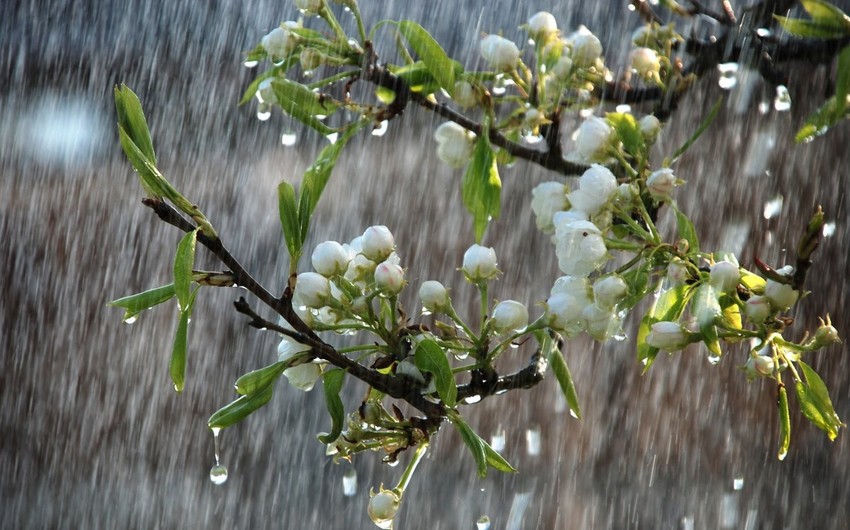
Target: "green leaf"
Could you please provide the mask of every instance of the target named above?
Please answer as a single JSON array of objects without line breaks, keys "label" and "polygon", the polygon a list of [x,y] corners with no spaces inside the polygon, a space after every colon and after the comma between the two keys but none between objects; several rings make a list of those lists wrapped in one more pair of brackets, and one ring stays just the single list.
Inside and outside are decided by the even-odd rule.
[{"label": "green leaf", "polygon": [[626,152],[634,156],[642,154],[646,149],[645,142],[639,125],[632,114],[615,112],[606,114],[607,121],[611,123]]},{"label": "green leaf", "polygon": [[306,240],[311,218],[326,185],[331,175],[340,154],[348,141],[362,128],[369,124],[369,120],[363,120],[349,126],[336,142],[325,147],[319,154],[314,162],[306,171],[302,180],[298,203],[298,221],[300,226],[298,247],[299,251]]},{"label": "green leaf", "polygon": [[699,242],[696,230],[691,220],[674,205],[673,206],[677,219],[678,233],[678,237],[687,241],[689,246],[689,254],[695,254],[699,252]]},{"label": "green leaf", "polygon": [[271,81],[271,85],[274,91],[277,105],[285,112],[292,117],[326,136],[335,132],[316,117],[318,115],[328,116],[338,110],[338,105],[329,97],[323,97],[301,84],[286,79],[278,78]]},{"label": "green leaf", "polygon": [[427,66],[423,61],[415,61],[417,62],[401,67],[397,67],[389,66],[388,69],[397,76],[406,82],[411,91],[425,94],[429,94],[439,89],[439,84],[432,75]]},{"label": "green leaf", "polygon": [[298,215],[298,207],[296,203],[295,191],[293,185],[284,181],[279,184],[278,189],[279,216],[287,248],[293,264],[296,264],[302,252],[303,239],[302,241]]},{"label": "green leaf", "polygon": [[287,361],[282,361],[247,373],[238,378],[235,384],[236,392],[240,395],[249,395],[256,392],[277,379],[291,363]]},{"label": "green leaf", "polygon": [[451,94],[454,88],[456,69],[463,70],[458,63],[450,59],[439,44],[421,25],[409,20],[405,20],[398,23],[398,30],[402,34],[419,57],[424,62],[434,79]]},{"label": "green leaf", "polygon": [[249,415],[269,402],[273,394],[274,382],[258,390],[256,393],[242,396],[215,412],[208,420],[208,426],[212,429],[218,428],[221,429],[226,428],[239,422]]},{"label": "green leaf", "polygon": [[841,38],[846,34],[843,28],[819,23],[812,20],[787,18],[783,16],[774,15],[774,17],[783,28],[787,32],[799,37],[808,38],[830,39]]},{"label": "green leaf", "polygon": [[678,321],[694,291],[691,285],[682,284],[663,292],[658,298],[653,306],[643,318],[639,327],[637,340],[638,348],[638,360],[644,367],[644,373],[649,369],[659,352],[658,348],[649,346],[646,342],[646,337],[649,333],[652,325],[662,321]]},{"label": "green leaf", "polygon": [[344,408],[339,394],[343,386],[344,378],[346,372],[342,369],[334,369],[326,371],[323,375],[323,385],[327,408],[332,420],[332,428],[330,433],[321,435],[317,438],[324,444],[329,444],[335,441],[339,436],[343,430],[344,418]]},{"label": "green leaf", "polygon": [[820,25],[825,26],[845,29],[845,33],[850,33],[850,18],[839,8],[829,3],[822,0],[801,0],[801,3],[814,22]]},{"label": "green leaf", "polygon": [[497,163],[489,142],[486,128],[478,137],[473,153],[472,159],[467,168],[462,185],[462,193],[463,203],[473,218],[475,237],[476,242],[480,242],[490,220],[498,218],[500,214],[501,198],[501,181],[499,177]]},{"label": "green leaf", "polygon": [[456,384],[452,370],[445,353],[441,347],[433,340],[427,339],[422,341],[417,345],[414,358],[415,365],[421,370],[433,374],[438,395],[444,404],[448,407],[452,407],[456,406],[457,390]]},{"label": "green leaf", "polygon": [[178,245],[173,267],[174,279],[174,288],[180,310],[183,311],[188,307],[190,296],[190,286],[192,278],[192,272],[194,265],[198,228],[184,235]]},{"label": "green leaf", "polygon": [[777,454],[778,460],[783,460],[787,455],[788,450],[790,446],[790,436],[791,430],[789,409],[786,389],[784,385],[780,383],[778,390],[778,407],[779,417],[780,439],[779,449]]},{"label": "green leaf", "polygon": [[143,188],[148,196],[153,197],[161,197],[167,194],[164,188],[165,180],[153,163],[147,158],[133,141],[129,134],[124,128],[119,126],[119,138],[122,148],[131,164],[139,176]]},{"label": "green leaf", "polygon": [[846,116],[846,104],[842,104],[833,96],[826,101],[824,105],[808,117],[805,125],[799,130],[795,136],[796,143],[805,143],[813,140],[815,137],[824,135],[833,126]]},{"label": "green leaf", "polygon": [[172,283],[136,294],[123,297],[108,303],[109,306],[119,307],[125,309],[123,320],[128,321],[143,311],[159,304],[166,302],[175,296],[174,284]]},{"label": "green leaf", "polygon": [[483,446],[487,465],[499,471],[509,473],[516,473],[519,471],[511,465],[503,456],[496,451],[485,441],[481,439]]},{"label": "green leaf", "polygon": [[551,347],[548,360],[570,409],[577,419],[581,419],[582,417],[577,394],[571,374],[562,352],[556,347]]},{"label": "green leaf", "polygon": [[141,154],[155,166],[157,162],[148,125],[139,99],[135,93],[125,85],[121,85],[114,88],[114,95],[119,127],[125,131],[129,138],[138,148]]},{"label": "green leaf", "polygon": [[826,433],[831,441],[838,436],[840,427],[844,426],[833,407],[826,385],[820,377],[812,368],[799,360],[798,365],[801,369],[805,378],[805,382],[801,381],[796,384],[796,390],[802,412],[810,421]]},{"label": "green leaf", "polygon": [[698,139],[712,123],[718,114],[723,102],[723,97],[720,97],[712,107],[707,117],[699,126],[695,132],[680,148],[675,151],[670,160],[665,166],[669,166],[683,154],[689,147],[695,143]]},{"label": "green leaf", "polygon": [[837,66],[837,76],[835,90],[835,97],[838,102],[844,102],[845,110],[847,106],[847,97],[850,92],[850,45],[843,47],[839,55]]},{"label": "green leaf", "polygon": [[172,351],[169,364],[169,373],[174,386],[175,391],[180,394],[183,390],[185,381],[186,357],[188,345],[188,326],[191,315],[191,307],[188,307],[184,310],[180,311],[179,315],[178,324],[174,339]]},{"label": "green leaf", "polygon": [[652,265],[651,260],[641,260],[639,266],[633,268],[622,275],[623,279],[629,287],[629,293],[618,306],[622,309],[631,310],[639,301],[643,299],[650,290],[650,286],[649,282]]},{"label": "green leaf", "polygon": [[287,58],[283,64],[271,68],[261,74],[251,82],[245,91],[238,105],[241,106],[251,101],[254,97],[260,85],[265,79],[277,77],[281,72],[285,72],[291,68],[294,64],[298,62],[298,55],[294,55]]},{"label": "green leaf", "polygon": [[486,477],[488,464],[487,453],[485,447],[486,444],[458,414],[449,414],[449,418],[460,434],[463,441],[471,451],[476,463],[478,476],[482,478]]}]

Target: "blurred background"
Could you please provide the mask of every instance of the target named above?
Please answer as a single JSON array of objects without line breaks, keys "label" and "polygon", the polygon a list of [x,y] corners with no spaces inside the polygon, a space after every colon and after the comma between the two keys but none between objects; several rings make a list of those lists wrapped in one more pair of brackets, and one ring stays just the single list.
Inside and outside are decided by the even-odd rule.
[{"label": "blurred background", "polygon": [[[275,187],[282,179],[295,183],[327,140],[297,127],[278,112],[261,123],[254,104],[235,105],[256,71],[243,67],[243,54],[282,21],[298,17],[290,2],[33,1],[0,6],[0,356],[0,528],[301,528],[370,528],[366,510],[369,488],[395,484],[404,465],[390,469],[375,455],[361,455],[351,464],[334,465],[314,436],[330,426],[320,388],[306,395],[281,382],[270,405],[222,435],[221,457],[231,476],[222,487],[209,482],[214,440],[205,424],[210,414],[232,399],[237,376],[275,361],[277,337],[248,328],[230,305],[242,292],[228,289],[207,290],[200,295],[190,333],[188,380],[183,395],[172,392],[167,366],[177,314],[170,305],[145,313],[134,325],[121,324],[121,310],[105,306],[112,299],[169,282],[172,256],[180,234],[141,205],[141,189],[118,145],[111,89],[126,82],[143,100],[163,173],[210,217],[228,247],[258,279],[274,290],[283,288],[287,263],[277,216]],[[583,338],[569,342],[566,351],[586,417],[572,419],[554,381],[497,397],[463,411],[479,434],[498,445],[521,473],[476,479],[472,459],[454,431],[444,428],[408,488],[397,529],[473,529],[485,515],[495,528],[846,528],[850,507],[850,443],[845,432],[833,443],[792,409],[792,448],[784,462],[778,462],[775,387],[764,380],[748,384],[738,367],[746,360],[743,346],[712,367],[698,348],[660,360],[642,377],[632,339],[601,346]],[[681,104],[655,148],[659,160],[682,144],[721,95],[726,109],[675,169],[687,183],[675,196],[683,210],[692,214],[705,248],[733,250],[748,267],[755,255],[776,266],[793,261],[792,249],[815,206],[821,203],[832,226],[809,276],[811,295],[797,304],[789,337],[798,339],[828,311],[842,336],[849,337],[848,300],[848,125],[808,144],[793,145],[793,134],[832,87],[833,67],[792,64],[789,109],[776,104],[776,88],[741,66],[730,83],[712,70]],[[472,238],[471,222],[461,213],[459,172],[438,162],[431,134],[440,121],[412,106],[381,137],[362,134],[346,150],[317,212],[309,245],[329,239],[348,241],[374,223],[392,229],[413,294],[422,280],[443,279],[463,306],[471,301],[468,287],[455,270]],[[522,43],[518,25],[540,9],[553,12],[565,34],[582,22],[602,39],[611,69],[623,64],[630,34],[641,22],[625,2],[459,1],[361,0],[367,26],[384,18],[411,18],[432,31],[454,57],[472,68],[482,32],[497,32]],[[534,226],[529,190],[552,176],[522,161],[502,169],[504,212],[484,241],[495,248],[503,274],[491,294],[532,304],[543,300],[558,273],[552,245]],[[809,359],[829,385],[836,410],[845,422],[850,414],[850,363],[840,344]],[[389,61],[395,57],[390,34],[382,36],[377,53]],[[365,388],[352,382],[345,389],[349,408],[357,404]],[[208,254],[199,252],[199,267],[220,268]],[[295,132],[295,146],[282,146],[282,135]],[[514,362],[522,364],[531,352],[519,349]]]}]

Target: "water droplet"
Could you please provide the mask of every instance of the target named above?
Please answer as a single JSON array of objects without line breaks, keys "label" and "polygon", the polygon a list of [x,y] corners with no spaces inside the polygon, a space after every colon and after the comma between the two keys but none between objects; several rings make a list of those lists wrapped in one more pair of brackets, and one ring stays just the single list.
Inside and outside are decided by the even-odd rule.
[{"label": "water droplet", "polygon": [[282,145],[287,146],[294,146],[297,141],[297,135],[293,132],[284,132],[281,136],[281,141]]},{"label": "water droplet", "polygon": [[571,407],[570,409],[570,413],[571,417],[576,418],[574,419],[579,419],[579,417],[576,413]]},{"label": "water droplet", "polygon": [[344,473],[342,478],[343,486],[343,492],[344,496],[350,497],[356,495],[357,489],[357,475],[356,471],[353,467],[349,467]]},{"label": "water droplet", "polygon": [[500,452],[505,448],[506,442],[506,432],[500,425],[492,436],[490,445],[495,451]]},{"label": "water droplet", "polygon": [[253,68],[257,66],[259,62],[260,61],[252,60],[248,60],[250,61],[246,61],[243,63],[244,67],[249,68]]},{"label": "water droplet", "polygon": [[335,144],[338,138],[338,133],[332,133],[327,135],[326,134],[326,138],[331,144]]},{"label": "water droplet", "polygon": [[833,236],[836,230],[836,223],[834,222],[829,222],[824,225],[822,232],[823,236],[824,237],[828,237]]},{"label": "water droplet", "polygon": [[742,490],[744,486],[744,479],[742,476],[738,476],[733,479],[733,489],[737,491]]},{"label": "water droplet", "polygon": [[373,520],[374,524],[379,528],[383,529],[384,530],[392,529],[393,519],[389,519],[387,520],[383,520],[377,521]]},{"label": "water droplet", "polygon": [[138,319],[138,315],[133,315],[129,317],[124,319],[123,322],[124,323],[129,325],[135,323]]},{"label": "water droplet", "polygon": [[465,398],[463,401],[466,404],[473,404],[478,402],[482,399],[480,395],[473,395]]},{"label": "water droplet", "polygon": [[264,107],[260,107],[257,111],[257,116],[258,120],[263,121],[267,121],[271,116],[271,111]]},{"label": "water droplet", "polygon": [[378,127],[374,128],[370,133],[374,136],[379,137],[383,136],[386,132],[388,128],[388,120],[383,120]]},{"label": "water droplet", "polygon": [[776,89],[776,96],[774,100],[774,107],[777,111],[782,112],[790,110],[791,106],[791,99],[790,94],[787,88],[783,85],[779,85]]},{"label": "water droplet", "polygon": [[212,482],[216,485],[220,485],[226,482],[228,478],[228,473],[227,469],[224,465],[220,464],[216,464],[211,468],[209,476]]},{"label": "water droplet", "polygon": [[712,353],[709,353],[708,357],[707,357],[710,364],[715,365],[716,365],[720,362],[721,358],[719,355],[716,355]]},{"label": "water droplet", "polygon": [[730,90],[736,86],[737,82],[738,63],[722,63],[717,66],[718,70],[720,73],[720,77],[717,84],[724,90]]},{"label": "water droplet", "polygon": [[534,426],[526,431],[527,453],[532,456],[537,456],[540,454],[541,446],[541,435],[540,430],[538,426]]},{"label": "water droplet", "polygon": [[490,518],[486,515],[482,515],[476,522],[476,530],[489,530],[491,525]]},{"label": "water droplet", "polygon": [[768,201],[765,205],[763,211],[763,215],[765,219],[770,219],[779,214],[780,214],[783,206],[784,200],[783,196],[779,195]]},{"label": "water droplet", "polygon": [[421,308],[420,315],[423,316],[429,316],[433,313],[425,307],[424,306]]},{"label": "water droplet", "polygon": [[778,459],[781,461],[782,461],[786,458],[787,454],[787,450],[783,449],[778,455]]},{"label": "water droplet", "polygon": [[384,462],[390,467],[394,467],[398,466],[399,462],[399,460],[395,459],[397,460],[388,461]]},{"label": "water droplet", "polygon": [[309,79],[310,78],[314,77],[315,73],[314,70],[306,70],[302,72],[302,77]]},{"label": "water droplet", "polygon": [[467,359],[469,355],[469,351],[461,350],[455,350],[453,355],[456,360],[461,361]]},{"label": "water droplet", "polygon": [[631,109],[630,105],[626,104],[620,104],[622,105],[617,105],[615,109],[617,113],[630,113]]},{"label": "water droplet", "polygon": [[763,102],[759,103],[758,109],[759,113],[764,115],[765,114],[770,110],[770,103],[766,101],[761,101]]},{"label": "water droplet", "polygon": [[769,37],[772,35],[772,31],[770,29],[766,28],[758,28],[756,32],[759,37],[764,38]]}]

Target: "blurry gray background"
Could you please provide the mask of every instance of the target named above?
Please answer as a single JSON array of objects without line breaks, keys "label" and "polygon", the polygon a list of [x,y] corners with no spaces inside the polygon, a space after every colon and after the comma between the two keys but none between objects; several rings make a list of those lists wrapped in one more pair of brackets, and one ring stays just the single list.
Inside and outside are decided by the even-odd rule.
[{"label": "blurry gray background", "polygon": [[[188,384],[180,397],[172,392],[166,369],[176,316],[170,305],[147,313],[134,325],[121,324],[121,311],[104,305],[111,299],[168,282],[177,233],[140,204],[141,190],[117,143],[111,88],[122,81],[138,92],[147,113],[163,172],[207,213],[234,254],[267,286],[281,288],[286,264],[273,190],[282,178],[294,183],[326,140],[302,131],[294,147],[282,147],[279,136],[293,126],[279,113],[260,123],[254,104],[235,106],[255,71],[242,67],[242,54],[281,21],[297,17],[290,2],[84,1],[4,2],[0,8],[0,310],[0,526],[4,528],[370,528],[366,507],[369,487],[394,484],[402,470],[381,465],[377,455],[360,455],[353,463],[360,484],[354,497],[343,496],[342,477],[352,464],[333,465],[314,436],[329,427],[320,388],[306,395],[280,383],[270,406],[223,434],[221,459],[231,472],[226,485],[214,486],[208,479],[214,443],[205,423],[211,412],[233,398],[232,385],[238,375],[276,360],[276,337],[249,329],[229,305],[240,293],[229,289],[201,293],[190,333]],[[464,411],[484,438],[506,433],[504,454],[521,472],[476,479],[472,460],[450,427],[440,432],[407,493],[397,529],[472,529],[479,516],[488,515],[494,528],[845,528],[850,514],[850,446],[845,432],[834,443],[794,412],[792,448],[784,463],[776,460],[775,388],[766,382],[748,384],[737,368],[746,359],[741,348],[712,368],[698,349],[660,360],[644,377],[634,359],[634,339],[602,347],[580,338],[566,347],[586,418],[571,419],[553,381],[498,397]],[[797,338],[828,310],[843,337],[850,336],[845,300],[848,294],[847,123],[812,144],[794,146],[789,138],[831,86],[831,68],[799,64],[793,69],[790,112],[773,109],[774,88],[743,73],[708,136],[685,156],[675,170],[689,184],[676,193],[682,209],[692,213],[705,247],[735,250],[747,266],[755,255],[781,266],[816,204],[822,204],[836,231],[825,241],[809,280],[815,294],[796,305],[790,337]],[[329,239],[348,241],[372,224],[385,224],[394,232],[413,292],[422,279],[444,279],[460,300],[468,300],[468,288],[454,270],[472,239],[470,223],[460,212],[459,177],[436,159],[431,134],[438,120],[412,107],[381,138],[364,135],[347,148],[317,213],[310,244]],[[433,30],[457,60],[474,66],[480,32],[499,32],[521,43],[519,23],[540,9],[553,12],[566,33],[582,22],[601,37],[612,66],[622,64],[626,36],[641,23],[622,2],[410,1],[362,0],[366,25],[384,18],[410,18]],[[532,303],[544,299],[557,271],[552,245],[534,228],[529,189],[552,176],[522,162],[503,170],[503,220],[491,227],[485,243],[495,247],[503,274],[492,295]],[[685,100],[660,140],[655,154],[669,154],[689,136],[722,92],[712,71]],[[830,384],[835,408],[845,420],[850,416],[850,380],[845,348],[835,345],[810,360]],[[348,384],[348,405],[358,404],[363,385]],[[200,266],[219,267],[207,254],[199,254]],[[393,59],[392,46],[381,46],[378,54]],[[521,364],[530,352],[521,348],[514,361]]]}]

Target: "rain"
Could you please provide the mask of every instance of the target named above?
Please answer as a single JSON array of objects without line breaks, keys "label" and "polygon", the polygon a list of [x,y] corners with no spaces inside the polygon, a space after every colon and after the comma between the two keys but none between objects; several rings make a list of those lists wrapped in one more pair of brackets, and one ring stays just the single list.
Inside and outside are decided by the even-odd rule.
[{"label": "rain", "polygon": [[[233,383],[242,374],[277,361],[277,335],[249,328],[232,305],[243,289],[205,289],[199,297],[190,328],[186,389],[179,395],[172,390],[167,367],[178,316],[171,303],[145,312],[130,325],[108,301],[170,282],[173,253],[181,235],[140,204],[143,193],[118,143],[112,87],[124,82],[142,98],[162,172],[210,217],[231,252],[265,285],[282,291],[288,267],[274,190],[282,179],[295,184],[328,140],[275,110],[268,116],[253,102],[236,105],[257,71],[244,64],[244,54],[282,21],[299,17],[290,1],[202,2],[7,1],[0,10],[0,262],[4,294],[0,300],[0,344],[4,361],[0,384],[0,528],[374,527],[366,512],[370,488],[395,484],[410,454],[395,468],[369,452],[335,465],[315,437],[330,425],[320,387],[306,394],[280,382],[269,405],[215,438],[206,424],[210,414],[234,398]],[[474,461],[454,430],[444,427],[416,471],[394,525],[399,529],[674,528],[845,528],[850,513],[850,444],[844,431],[833,443],[792,406],[792,446],[784,461],[777,460],[776,387],[763,379],[748,383],[741,371],[747,347],[734,347],[714,366],[697,347],[658,360],[644,376],[635,356],[635,324],[630,314],[627,341],[599,344],[584,336],[568,342],[565,351],[582,405],[583,419],[572,417],[554,380],[460,407],[472,427],[520,471],[477,478]],[[794,245],[817,205],[823,206],[829,228],[807,280],[812,293],[795,305],[790,336],[797,341],[828,312],[841,337],[850,337],[850,321],[843,312],[849,296],[848,123],[806,143],[795,144],[792,136],[832,89],[836,70],[829,63],[788,65],[787,85],[771,83],[746,65],[728,62],[706,73],[675,109],[653,152],[660,158],[684,143],[722,95],[723,109],[708,131],[677,163],[676,202],[695,222],[703,248],[733,251],[750,267],[755,256],[778,267],[793,261]],[[474,312],[473,291],[456,270],[473,238],[472,222],[462,209],[459,172],[438,161],[433,132],[442,119],[412,105],[401,115],[350,141],[316,212],[306,248],[327,240],[348,241],[376,223],[391,228],[411,287],[431,278],[445,282],[459,308]],[[551,11],[566,32],[583,23],[601,38],[610,68],[626,63],[629,34],[642,23],[626,2],[576,2],[360,0],[364,21],[412,19],[431,31],[452,57],[470,68],[481,65],[476,44],[484,33],[499,33],[520,43],[526,38],[518,26],[537,10]],[[530,190],[553,175],[523,160],[502,169],[502,216],[489,227],[484,243],[495,248],[503,274],[491,289],[494,299],[522,301],[534,312],[559,274],[550,239],[535,228]],[[843,345],[834,345],[808,359],[827,384],[837,413],[850,418],[850,363]],[[379,32],[376,48],[382,60],[397,61],[393,35]],[[363,399],[363,384],[347,384],[342,400],[350,412]],[[211,254],[198,251],[198,268],[221,269]],[[518,367],[527,360],[528,347],[506,353]],[[349,30],[354,24],[337,4],[333,8]],[[717,28],[696,24],[692,30],[710,36]],[[415,288],[403,303],[415,308]]]}]

